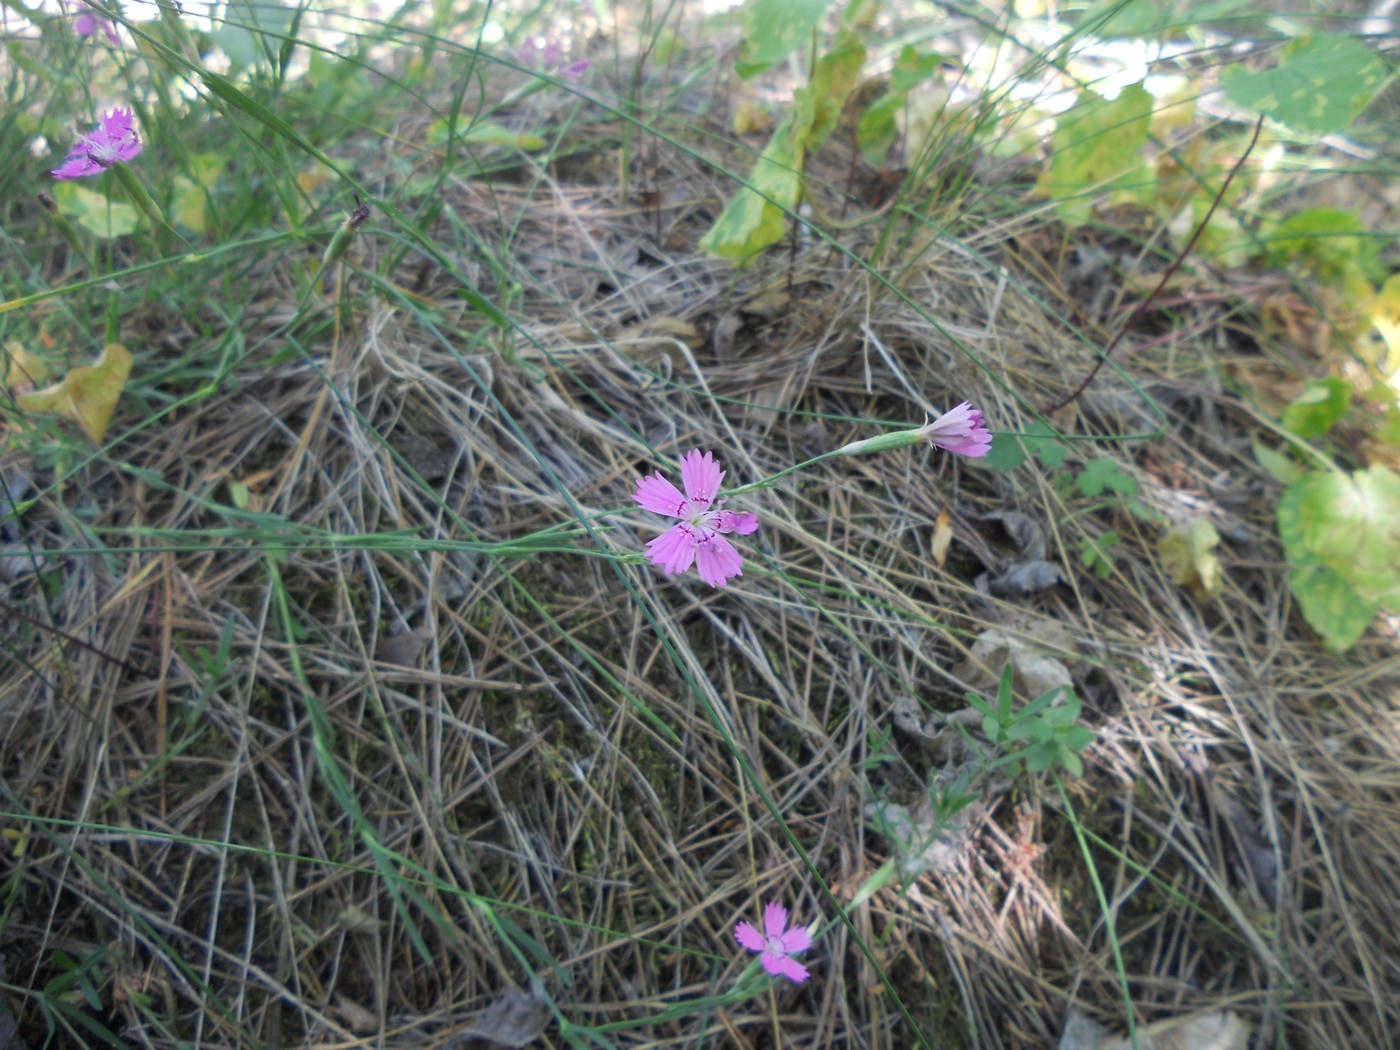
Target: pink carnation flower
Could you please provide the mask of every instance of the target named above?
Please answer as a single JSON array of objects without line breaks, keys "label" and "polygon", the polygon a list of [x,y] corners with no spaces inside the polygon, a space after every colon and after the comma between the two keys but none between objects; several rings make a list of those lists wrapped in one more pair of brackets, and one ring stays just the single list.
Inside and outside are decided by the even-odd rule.
[{"label": "pink carnation flower", "polygon": [[985,424],[982,413],[968,402],[964,401],[923,427],[918,433],[934,447],[970,457],[982,457],[988,453],[992,442],[991,435]]},{"label": "pink carnation flower", "polygon": [[737,550],[721,533],[752,534],[759,526],[753,513],[738,513],[722,509],[725,499],[715,499],[724,474],[710,452],[696,449],[681,458],[681,472],[685,495],[659,473],[638,479],[634,499],[644,509],[681,520],[660,536],[648,542],[649,560],[669,574],[686,571],[694,561],[702,579],[712,586],[724,586],[730,578],[742,575],[742,557]]},{"label": "pink carnation flower", "polygon": [[120,40],[111,21],[104,18],[98,18],[89,12],[82,12],[74,18],[73,27],[79,37],[88,37],[100,29],[114,46],[120,46]]},{"label": "pink carnation flower", "polygon": [[764,930],[762,934],[750,924],[741,921],[735,926],[734,935],[739,944],[751,952],[762,953],[760,960],[764,969],[771,975],[786,977],[796,983],[803,983],[809,976],[809,970],[791,958],[791,954],[811,948],[812,940],[806,928],[797,926],[787,930],[787,909],[773,901],[765,906],[763,920]]},{"label": "pink carnation flower", "polygon": [[565,65],[563,61],[565,56],[563,45],[556,41],[547,41],[539,36],[526,39],[514,55],[516,62],[523,66],[531,67],[555,74],[568,81],[576,82],[589,67],[589,60],[583,59]]},{"label": "pink carnation flower", "polygon": [[133,116],[131,110],[115,109],[108,115],[102,117],[97,128],[73,147],[62,164],[50,173],[57,180],[69,180],[98,174],[114,164],[129,161],[141,153],[144,148],[132,126]]}]

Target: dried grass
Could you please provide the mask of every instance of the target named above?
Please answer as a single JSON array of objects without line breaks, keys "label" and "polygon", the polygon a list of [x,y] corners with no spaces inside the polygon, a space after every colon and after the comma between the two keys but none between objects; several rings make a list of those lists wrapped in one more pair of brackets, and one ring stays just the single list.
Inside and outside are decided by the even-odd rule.
[{"label": "dried grass", "polygon": [[[397,300],[350,282],[346,322],[308,339],[302,363],[243,362],[237,384],[123,440],[25,519],[45,570],[14,582],[0,685],[0,761],[9,807],[31,813],[6,905],[6,981],[29,996],[54,976],[53,956],[101,949],[106,1021],[132,1043],[442,1046],[468,1034],[505,989],[530,988],[499,922],[514,923],[561,967],[529,961],[573,1024],[642,1023],[608,1033],[618,1046],[911,1046],[911,1035],[843,926],[820,940],[808,986],[653,1020],[667,1005],[727,988],[742,968],[729,930],[771,897],[810,917],[823,903],[725,744],[731,738],[839,899],[848,900],[892,855],[861,814],[873,788],[912,800],[935,765],[916,737],[896,732],[892,769],[862,768],[900,695],[952,714],[970,683],[959,673],[979,632],[1053,618],[1075,639],[1071,668],[1100,739],[1067,800],[1091,835],[1141,1020],[1227,1007],[1292,1047],[1387,1046],[1400,1026],[1396,872],[1400,870],[1400,668],[1389,633],[1375,630],[1346,659],[1327,656],[1295,616],[1270,518],[1275,490],[1248,457],[1249,415],[1211,380],[1219,318],[1206,303],[1125,366],[1170,412],[1162,438],[1083,449],[1116,459],[1168,517],[1208,516],[1225,536],[1225,597],[1199,603],[1164,577],[1148,530],[1124,516],[1077,515],[1037,469],[996,475],[923,450],[828,463],[744,503],[762,516],[742,578],[725,591],[631,565],[640,604],[590,548],[502,559],[462,541],[501,541],[628,504],[632,479],[693,446],[714,448],[739,484],[871,431],[860,419],[908,420],[969,397],[1008,432],[1072,387],[1094,359],[1051,310],[1095,320],[1082,291],[1111,273],[1072,274],[1032,213],[958,237],[913,233],[886,268],[936,325],[877,285],[848,256],[805,234],[738,274],[693,248],[729,187],[688,154],[660,144],[637,152],[623,193],[604,122],[588,127],[569,162],[446,189],[451,221],[487,240],[509,230],[501,269],[474,267],[481,292],[498,302],[516,282],[518,333],[483,332],[444,272],[408,257]],[[1061,798],[1027,782],[990,798],[954,868],[878,892],[851,920],[918,1018],[949,1046],[1052,1046],[1072,1002],[1111,1024],[1123,1016],[1115,965]],[[981,514],[1016,509],[1039,523],[1068,582],[1031,598],[990,598],[973,579],[1015,553]],[[1138,432],[1151,414],[1130,387],[1108,375],[1056,422],[1071,433]],[[219,513],[238,480],[256,511],[341,537],[411,530],[417,539],[266,550],[270,536]],[[1078,567],[1078,541],[1113,527],[1125,535],[1114,574],[1103,582]],[[628,511],[597,533],[603,551],[635,552],[658,523]],[[942,511],[954,524],[953,556],[940,568],[930,546]],[[324,744],[363,815],[357,818],[328,779]],[[882,229],[877,222],[839,236],[860,257]],[[396,909],[391,872],[416,879],[419,899]],[[293,304],[268,301],[264,333],[278,333]],[[381,248],[362,237],[358,263],[373,270]],[[222,636],[230,660],[210,673]]]}]

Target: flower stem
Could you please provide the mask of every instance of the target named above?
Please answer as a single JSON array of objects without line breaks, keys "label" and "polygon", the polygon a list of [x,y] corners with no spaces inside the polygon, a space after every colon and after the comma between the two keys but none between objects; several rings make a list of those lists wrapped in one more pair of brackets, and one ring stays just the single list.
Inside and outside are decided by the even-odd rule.
[{"label": "flower stem", "polygon": [[113,171],[132,201],[153,225],[159,235],[170,229],[169,225],[159,207],[147,192],[133,171],[124,163],[115,163],[109,170]]}]

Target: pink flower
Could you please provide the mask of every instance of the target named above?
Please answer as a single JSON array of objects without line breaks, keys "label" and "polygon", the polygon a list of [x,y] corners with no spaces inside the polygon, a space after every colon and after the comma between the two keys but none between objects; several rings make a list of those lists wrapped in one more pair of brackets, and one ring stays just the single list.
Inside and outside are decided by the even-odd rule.
[{"label": "pink flower", "polygon": [[120,46],[120,40],[111,21],[104,18],[98,18],[89,12],[84,12],[74,17],[73,28],[79,37],[89,37],[100,28],[114,46]]},{"label": "pink flower", "polygon": [[532,37],[526,39],[520,48],[515,51],[514,58],[518,64],[558,75],[562,78],[575,83],[589,67],[590,63],[585,58],[566,65],[563,62],[565,55],[563,46],[557,41],[547,41],[541,37]]},{"label": "pink flower", "polygon": [[981,457],[986,455],[991,447],[992,439],[984,421],[982,413],[968,402],[964,401],[920,429],[919,434],[933,446],[951,452],[971,457]]},{"label": "pink flower", "polygon": [[59,180],[69,180],[98,174],[114,164],[129,161],[141,153],[143,147],[132,126],[133,117],[130,110],[114,109],[109,115],[102,117],[97,128],[73,147],[61,166],[51,171],[52,176]]},{"label": "pink flower", "polygon": [[694,562],[702,579],[712,586],[724,586],[729,578],[742,575],[742,556],[721,533],[752,534],[759,526],[753,513],[738,513],[722,509],[725,499],[715,499],[724,474],[710,452],[696,449],[681,458],[681,472],[685,495],[659,473],[638,479],[634,499],[644,509],[681,520],[660,536],[647,543],[651,563],[663,568],[667,575],[685,571]]},{"label": "pink flower", "polygon": [[811,937],[805,927],[796,926],[787,930],[787,910],[779,903],[773,902],[765,905],[763,918],[764,930],[763,934],[746,922],[739,922],[734,929],[735,938],[741,946],[752,952],[761,952],[761,964],[769,974],[788,978],[796,983],[802,983],[809,977],[809,970],[789,957],[794,953],[811,948]]}]

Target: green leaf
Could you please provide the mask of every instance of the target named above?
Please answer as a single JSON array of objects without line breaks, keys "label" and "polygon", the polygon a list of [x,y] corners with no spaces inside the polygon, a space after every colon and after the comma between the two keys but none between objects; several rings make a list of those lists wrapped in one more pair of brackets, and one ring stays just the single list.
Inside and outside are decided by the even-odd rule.
[{"label": "green leaf", "polygon": [[990,451],[978,462],[982,466],[996,471],[1007,472],[1015,469],[1024,463],[1027,457],[1026,450],[1017,434],[999,434],[993,436]]},{"label": "green leaf", "polygon": [[798,156],[804,156],[818,149],[838,124],[848,96],[855,86],[866,57],[865,49],[855,32],[843,30],[833,45],[815,64],[809,83],[794,94],[794,110],[811,116],[794,124],[794,149]]},{"label": "green leaf", "polygon": [[1297,555],[1290,553],[1290,585],[1304,618],[1322,637],[1328,648],[1335,652],[1345,652],[1358,640],[1381,607],[1379,603],[1369,602],[1359,596],[1342,576],[1305,553]]},{"label": "green leaf", "polygon": [[276,64],[283,40],[291,28],[296,11],[273,0],[229,0],[224,15],[225,21],[215,27],[209,36],[229,58],[231,69],[238,70],[253,68],[261,63]]},{"label": "green leaf", "polygon": [[1300,37],[1283,48],[1278,66],[1268,70],[1250,71],[1238,64],[1223,71],[1219,81],[1229,99],[1237,105],[1263,113],[1299,131],[1320,135],[1343,131],[1384,85],[1389,73],[1387,65],[1371,50],[1351,37],[1331,34],[1317,34]]},{"label": "green leaf", "polygon": [[1098,496],[1106,489],[1126,495],[1137,495],[1138,485],[1136,480],[1120,471],[1116,462],[1110,459],[1099,459],[1088,462],[1083,471],[1076,479],[1076,486],[1085,497]]},{"label": "green leaf", "polygon": [[1140,169],[1140,150],[1148,137],[1153,99],[1140,83],[1126,88],[1112,102],[1090,91],[1083,92],[1074,106],[1059,117],[1053,134],[1051,165],[1036,184],[1036,191],[1057,201],[1056,212],[1067,226],[1076,227],[1090,221],[1095,196],[1126,184],[1131,173]]},{"label": "green leaf", "polygon": [[1287,486],[1277,506],[1277,524],[1290,566],[1290,581],[1305,618],[1333,649],[1341,651],[1353,644],[1379,609],[1400,607],[1400,478],[1382,465],[1352,474],[1313,471]]},{"label": "green leaf", "polygon": [[897,116],[905,107],[909,93],[934,74],[944,57],[936,53],[921,53],[911,45],[906,45],[901,51],[891,75],[887,93],[868,107],[858,123],[856,133],[857,145],[863,157],[872,165],[879,166],[884,164],[897,133]]},{"label": "green leaf", "polygon": [[1356,214],[1347,210],[1322,207],[1302,211],[1275,224],[1264,233],[1265,260],[1276,267],[1292,262],[1303,263],[1322,280],[1333,282],[1355,275],[1373,283],[1383,278],[1386,272],[1380,258],[1382,240],[1369,231]]},{"label": "green leaf", "polygon": [[700,247],[710,253],[742,263],[783,238],[786,230],[786,214],[795,208],[802,193],[802,168],[808,152],[817,149],[837,124],[846,99],[864,62],[864,49],[856,35],[847,30],[813,69],[811,82],[796,93],[792,111],[764,149],[745,186],[734,197],[701,240]]},{"label": "green leaf", "polygon": [[748,79],[762,72],[784,58],[801,44],[807,42],[820,23],[828,5],[828,0],[748,0],[742,12],[744,39],[735,69],[741,78]]},{"label": "green leaf", "polygon": [[1296,480],[1305,473],[1304,468],[1284,453],[1264,445],[1257,438],[1252,440],[1253,452],[1257,462],[1276,480],[1286,485]]},{"label": "green leaf", "polygon": [[1301,438],[1316,438],[1326,433],[1345,415],[1351,404],[1353,390],[1351,385],[1339,377],[1328,377],[1323,379],[1309,381],[1304,391],[1285,408],[1282,419],[1283,426]]},{"label": "green leaf", "polygon": [[1094,741],[1095,735],[1092,730],[1084,726],[1077,725],[1070,728],[1063,734],[1062,739],[1064,746],[1074,751],[1082,750]]},{"label": "green leaf", "polygon": [[1083,778],[1083,763],[1079,755],[1073,751],[1062,748],[1058,752],[1058,757],[1061,764],[1070,775],[1076,778]]},{"label": "green leaf", "polygon": [[114,202],[103,195],[72,182],[54,184],[53,194],[61,212],[71,217],[95,236],[104,239],[111,239],[133,233],[140,226],[140,213],[136,207],[128,203]]},{"label": "green leaf", "polygon": [[1285,502],[1296,516],[1297,528],[1308,551],[1347,580],[1362,598],[1391,607],[1400,607],[1400,478],[1381,464],[1348,476],[1340,473],[1312,473],[1289,486],[1281,498],[1279,513],[1282,522]]},{"label": "green leaf", "polygon": [[[528,151],[536,151],[545,148],[546,140],[539,135],[527,132],[517,131],[491,121],[480,120],[458,131],[457,141],[470,144],[493,145]],[[439,146],[447,143],[451,126],[445,118],[431,123],[427,130],[427,140],[430,145]]]},{"label": "green leaf", "polygon": [[796,207],[801,187],[801,176],[792,150],[790,117],[777,130],[759,158],[745,186],[731,200],[698,244],[701,249],[717,256],[743,262],[782,239],[786,229],[786,212]]}]

